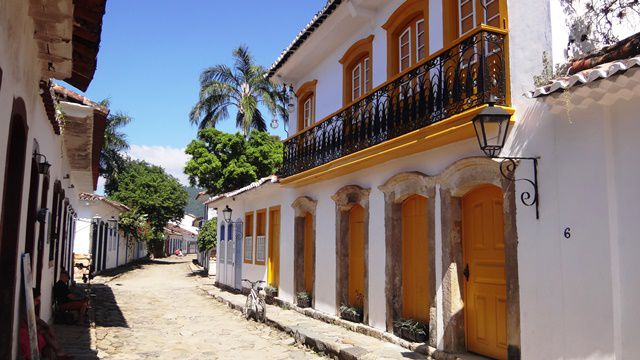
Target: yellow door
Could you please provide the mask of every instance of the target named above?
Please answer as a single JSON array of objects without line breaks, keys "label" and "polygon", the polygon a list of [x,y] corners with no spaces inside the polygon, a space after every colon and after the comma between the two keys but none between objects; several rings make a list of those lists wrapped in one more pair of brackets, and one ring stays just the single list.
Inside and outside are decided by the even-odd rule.
[{"label": "yellow door", "polygon": [[363,306],[364,288],[364,271],[365,267],[364,244],[364,209],[360,206],[354,206],[349,213],[349,246],[348,250],[349,262],[348,276],[349,292],[348,294],[349,304],[353,306]]},{"label": "yellow door", "polygon": [[313,263],[314,257],[313,224],[313,217],[311,214],[307,213],[305,217],[304,236],[304,287],[307,292],[311,294],[313,293]]},{"label": "yellow door", "polygon": [[280,208],[275,208],[270,210],[269,215],[269,241],[268,264],[268,284],[277,288],[279,285],[279,265],[280,243]]},{"label": "yellow door", "polygon": [[465,269],[466,278],[465,313],[467,347],[469,351],[498,359],[507,359],[507,352],[506,287],[503,224],[503,194],[499,188],[492,186],[486,186],[474,190],[463,198],[463,238]]},{"label": "yellow door", "polygon": [[427,199],[421,196],[412,196],[403,202],[402,207],[402,282],[403,318],[412,319],[429,324],[429,319],[430,296],[429,291],[429,268],[427,208]]}]

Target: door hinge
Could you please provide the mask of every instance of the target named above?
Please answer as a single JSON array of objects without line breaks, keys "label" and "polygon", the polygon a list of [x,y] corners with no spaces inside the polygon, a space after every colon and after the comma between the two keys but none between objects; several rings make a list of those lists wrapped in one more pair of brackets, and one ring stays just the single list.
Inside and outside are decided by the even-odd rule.
[{"label": "door hinge", "polygon": [[470,274],[469,269],[469,264],[466,264],[466,265],[463,271],[463,275],[465,276],[466,281],[469,281]]}]

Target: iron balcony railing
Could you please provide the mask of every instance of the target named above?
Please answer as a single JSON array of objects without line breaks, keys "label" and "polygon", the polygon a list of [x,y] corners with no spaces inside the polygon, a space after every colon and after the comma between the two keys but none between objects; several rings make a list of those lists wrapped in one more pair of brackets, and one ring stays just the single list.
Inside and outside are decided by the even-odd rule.
[{"label": "iron balcony railing", "polygon": [[495,96],[498,105],[507,105],[505,53],[505,32],[482,26],[465,36],[450,47],[435,54],[408,71],[375,88],[371,93],[285,141],[283,165],[279,175],[285,178],[308,170],[443,120],[465,111],[488,103],[491,96]]}]

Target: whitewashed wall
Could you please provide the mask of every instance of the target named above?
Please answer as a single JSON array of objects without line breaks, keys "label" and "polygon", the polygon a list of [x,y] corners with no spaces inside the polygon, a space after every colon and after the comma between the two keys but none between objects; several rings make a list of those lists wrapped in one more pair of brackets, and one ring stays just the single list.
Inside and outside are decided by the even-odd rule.
[{"label": "whitewashed wall", "polygon": [[[529,209],[518,209],[518,220],[523,358],[563,358],[626,359],[636,357],[640,348],[635,338],[640,331],[640,316],[635,306],[640,300],[640,285],[637,281],[635,259],[640,252],[636,232],[637,215],[640,211],[640,191],[636,188],[640,180],[640,169],[635,165],[640,148],[636,139],[640,131],[640,125],[637,121],[640,77],[638,70],[631,70],[626,74],[541,100],[532,100],[525,119],[514,131],[514,148],[521,149],[524,154],[540,156],[540,193],[541,219],[537,221]],[[564,238],[564,230],[571,228],[571,238]],[[521,169],[519,176],[529,175]]]},{"label": "whitewashed wall", "polygon": [[[72,207],[78,209],[77,194],[75,189],[68,189],[69,181],[61,179],[69,172],[67,155],[62,150],[62,140],[60,136],[55,135],[45,112],[39,92],[39,82],[41,75],[37,46],[33,38],[34,31],[33,22],[28,15],[29,2],[14,0],[0,1],[0,67],[3,73],[0,93],[0,180],[5,178],[5,163],[7,152],[7,142],[13,98],[21,98],[25,101],[29,129],[26,152],[26,163],[25,168],[19,242],[18,246],[20,255],[25,247],[27,208],[27,199],[29,195],[30,160],[33,149],[34,140],[38,140],[40,153],[45,154],[51,164],[48,203],[51,204],[53,196],[53,185],[56,179],[62,180],[63,187]],[[42,276],[42,295],[41,318],[48,321],[51,317],[51,303],[54,269],[48,266],[49,246],[45,244],[44,255],[45,263]],[[21,264],[18,260],[16,284],[20,284]],[[17,334],[18,319],[17,315],[18,305],[14,317],[14,334]],[[15,303],[18,304],[20,293],[18,285],[15,296]],[[4,190],[0,185],[0,198],[4,197]],[[16,347],[17,336],[14,336],[14,350]],[[36,248],[34,259],[38,256]]]}]

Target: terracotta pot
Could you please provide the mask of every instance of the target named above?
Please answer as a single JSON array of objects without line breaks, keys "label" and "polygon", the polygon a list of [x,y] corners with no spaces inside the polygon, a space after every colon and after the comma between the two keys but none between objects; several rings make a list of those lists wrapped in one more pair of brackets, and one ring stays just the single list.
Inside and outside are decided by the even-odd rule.
[{"label": "terracotta pot", "polygon": [[341,318],[352,322],[358,323],[362,323],[363,321],[363,315],[361,314],[354,314],[350,312],[341,312],[340,315]]},{"label": "terracotta pot", "polygon": [[307,308],[311,307],[311,298],[303,299],[298,298],[297,301],[297,306],[301,308]]}]

